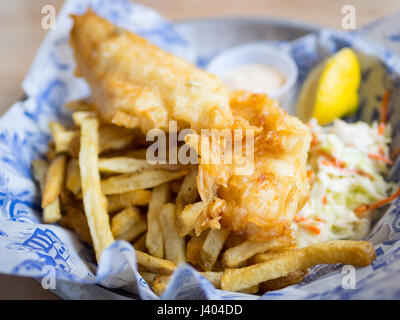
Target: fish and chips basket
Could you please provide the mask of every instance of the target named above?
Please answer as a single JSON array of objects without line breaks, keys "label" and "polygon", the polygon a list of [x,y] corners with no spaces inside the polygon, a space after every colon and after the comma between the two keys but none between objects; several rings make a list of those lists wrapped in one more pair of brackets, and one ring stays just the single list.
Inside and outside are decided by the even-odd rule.
[{"label": "fish and chips basket", "polygon": [[[84,217],[74,206],[64,208],[68,214],[60,219],[54,216],[60,203],[50,196],[42,199],[41,190],[46,184],[45,175],[53,177],[54,187],[61,181],[60,168],[66,171],[66,186],[77,198],[82,197],[80,181],[100,174],[91,170],[97,151],[93,146],[93,134],[99,124],[82,105],[65,106],[70,102],[89,96],[90,90],[86,82],[74,75],[75,65],[69,41],[69,33],[72,26],[71,14],[83,14],[89,7],[100,16],[121,27],[137,33],[163,49],[198,65],[204,65],[213,55],[202,56],[191,48],[190,42],[179,33],[173,24],[149,8],[127,1],[67,0],[58,15],[55,27],[46,36],[22,85],[27,99],[15,103],[0,120],[0,273],[43,278],[54,277],[56,286],[58,281],[118,288],[137,295],[143,299],[208,299],[400,299],[400,288],[395,280],[400,272],[400,199],[379,209],[381,217],[375,221],[366,239],[375,246],[369,256],[361,256],[370,249],[360,252],[354,285],[346,285],[343,280],[350,270],[341,264],[329,264],[329,258],[310,265],[307,255],[317,255],[320,250],[336,250],[327,246],[286,258],[285,263],[302,261],[301,268],[313,267],[305,274],[302,269],[281,280],[294,285],[278,290],[268,291],[262,295],[254,295],[260,287],[241,285],[235,269],[221,277],[222,272],[199,272],[186,262],[177,266],[143,252],[146,240],[142,234],[147,227],[139,211],[129,205],[149,205],[149,211],[155,212],[162,211],[162,223],[166,237],[174,235],[174,204],[164,205],[166,195],[165,184],[150,191],[144,189],[130,194],[128,199],[114,191],[107,194],[109,211],[123,210],[112,218],[111,229],[119,238],[128,240],[107,241],[107,235],[95,239],[94,247],[105,246],[97,266],[95,254],[87,243],[92,242]],[[394,24],[399,25],[397,15],[379,21],[357,32],[323,31],[289,42],[276,44],[291,54],[299,70],[298,87],[306,76],[320,61],[344,47],[350,47],[358,52],[361,67],[360,108],[348,121],[362,120],[368,123],[378,119],[383,93],[390,90],[387,118],[392,128],[392,152],[400,147],[400,60],[393,52],[400,52],[400,35],[391,33]],[[178,194],[176,204],[193,197],[196,170],[179,169],[171,172],[164,171],[164,176],[153,176],[151,172],[141,180],[167,182],[185,177],[181,185],[171,183],[170,188]],[[105,126],[100,132],[100,149],[114,149],[117,143],[123,147],[131,144],[137,133],[125,129]],[[69,159],[61,152],[66,150],[66,143],[76,138],[76,132],[64,129],[72,122],[72,109],[74,109],[73,122],[80,127],[81,143],[86,148],[77,159]],[[125,172],[126,167],[143,166],[141,161],[126,162],[100,158],[98,165],[102,172]],[[209,260],[218,259],[211,247],[229,235],[223,232],[215,232],[210,242],[209,256],[199,258],[206,271]],[[251,249],[250,245],[225,256],[228,265],[239,266],[242,261],[240,255]],[[393,165],[385,178],[392,182],[398,182],[399,161],[393,158]],[[188,219],[202,208],[196,202],[185,213]],[[85,165],[86,176],[79,177],[79,165]],[[193,240],[193,260],[200,245]],[[138,147],[129,154],[139,156],[144,151]],[[286,287],[281,283],[269,283],[270,288]],[[44,160],[34,161],[32,175],[32,160],[52,158],[51,166]],[[128,223],[134,224],[136,228],[125,230]],[[142,181],[135,181],[145,189],[147,184]],[[49,143],[54,138],[53,149],[48,150]],[[109,188],[115,188],[110,175]],[[104,200],[101,196],[97,200],[100,207]],[[178,233],[189,234],[189,230],[178,230]],[[356,247],[349,255],[359,253]],[[371,264],[368,259],[376,255]],[[61,193],[60,198],[70,196]],[[272,263],[263,268],[274,267]],[[221,290],[218,284],[224,282]],[[43,202],[47,203],[42,211]]]}]

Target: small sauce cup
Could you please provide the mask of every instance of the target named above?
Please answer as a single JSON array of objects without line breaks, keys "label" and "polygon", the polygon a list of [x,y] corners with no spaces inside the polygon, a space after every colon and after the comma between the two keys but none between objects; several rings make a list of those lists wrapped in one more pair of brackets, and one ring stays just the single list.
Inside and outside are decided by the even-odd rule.
[{"label": "small sauce cup", "polygon": [[[213,58],[207,66],[207,71],[216,75],[226,82],[227,86],[236,89],[240,88],[240,83],[243,83],[243,89],[249,89],[254,92],[265,93],[278,101],[281,107],[291,114],[295,115],[295,103],[293,102],[295,91],[294,87],[298,76],[298,70],[296,64],[289,54],[285,51],[277,48],[270,43],[266,42],[256,42],[235,47],[222,52]],[[254,82],[254,90],[250,89],[252,81]],[[262,87],[265,87],[265,92],[259,92]],[[269,82],[263,85],[260,81]],[[243,72],[243,78],[239,73]],[[274,90],[271,92],[266,92],[269,90]],[[260,72],[264,74],[256,74]]]}]

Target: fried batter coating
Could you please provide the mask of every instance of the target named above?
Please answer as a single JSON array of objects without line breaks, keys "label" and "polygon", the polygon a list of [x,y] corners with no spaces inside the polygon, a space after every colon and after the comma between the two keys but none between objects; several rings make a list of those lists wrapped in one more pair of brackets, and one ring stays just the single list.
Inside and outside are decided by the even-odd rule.
[{"label": "fried batter coating", "polygon": [[74,25],[71,31],[70,41],[73,48],[77,67],[76,74],[84,77],[89,84],[92,91],[92,96],[100,114],[104,119],[115,124],[129,128],[140,127],[144,133],[154,128],[158,128],[168,131],[168,120],[176,120],[179,128],[221,128],[229,125],[233,117],[229,108],[229,91],[218,78],[158,48],[139,36],[116,26],[89,10],[85,14],[78,16],[73,16]]},{"label": "fried batter coating", "polygon": [[[105,121],[129,128],[138,127],[145,133],[154,128],[168,131],[168,120],[178,121],[178,129],[193,128],[197,133],[186,136],[186,143],[195,148],[202,160],[208,156],[222,152],[224,159],[228,158],[226,147],[229,142],[226,137],[220,137],[220,147],[210,151],[199,147],[198,143],[203,137],[199,134],[201,129],[226,129],[229,133],[242,128],[241,138],[244,142],[249,136],[247,129],[254,129],[254,170],[246,174],[237,174],[244,165],[234,161],[230,164],[200,163],[197,178],[197,188],[206,208],[196,221],[197,234],[208,228],[217,229],[222,227],[253,241],[265,241],[275,237],[292,234],[291,226],[294,216],[306,203],[309,193],[309,183],[306,173],[306,162],[311,136],[307,126],[278,107],[275,101],[262,94],[254,94],[243,91],[230,92],[218,78],[158,48],[139,36],[113,25],[89,10],[85,15],[73,16],[74,24],[71,33],[71,42],[77,64],[77,74],[83,76],[91,87],[93,100],[98,112]],[[241,152],[247,152],[246,146]]]},{"label": "fried batter coating", "polygon": [[[311,136],[308,127],[298,119],[288,115],[285,111],[278,107],[275,101],[262,94],[254,94],[242,91],[232,93],[232,98],[230,103],[236,122],[249,127],[254,126],[259,129],[255,131],[254,150],[254,171],[250,174],[236,174],[237,165],[234,161],[231,165],[223,164],[199,164],[198,185],[200,197],[208,204],[208,210],[201,215],[196,223],[197,234],[208,228],[226,228],[253,241],[264,241],[279,236],[291,234],[291,224],[295,215],[305,204],[308,198],[310,185],[306,174],[306,166],[307,154],[311,140]],[[207,150],[199,149],[196,145],[198,138],[194,135],[187,137],[187,143],[197,149],[201,157],[207,156]]]}]

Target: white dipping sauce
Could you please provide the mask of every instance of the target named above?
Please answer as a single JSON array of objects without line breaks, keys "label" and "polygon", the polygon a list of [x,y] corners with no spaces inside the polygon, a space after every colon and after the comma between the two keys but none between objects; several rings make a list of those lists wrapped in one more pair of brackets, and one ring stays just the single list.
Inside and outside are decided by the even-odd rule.
[{"label": "white dipping sauce", "polygon": [[285,83],[286,79],[283,73],[276,68],[263,64],[247,64],[235,68],[228,72],[222,77],[225,84],[232,89],[239,89],[246,90],[257,93],[266,93],[271,95],[275,92]]}]

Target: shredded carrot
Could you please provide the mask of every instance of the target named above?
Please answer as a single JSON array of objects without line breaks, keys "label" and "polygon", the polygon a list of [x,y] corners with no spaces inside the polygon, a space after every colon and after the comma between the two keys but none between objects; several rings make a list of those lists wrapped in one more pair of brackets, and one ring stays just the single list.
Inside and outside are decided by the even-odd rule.
[{"label": "shredded carrot", "polygon": [[322,159],[324,160],[321,160],[321,164],[325,165],[326,166],[332,166],[333,164],[327,160],[326,159]]},{"label": "shredded carrot", "polygon": [[390,95],[390,91],[388,89],[384,94],[383,98],[382,99],[381,109],[380,118],[380,123],[384,125],[386,125],[387,121],[388,107],[388,103]]},{"label": "shredded carrot", "polygon": [[317,146],[319,143],[319,141],[317,137],[314,133],[311,133],[312,138],[311,143],[312,148],[313,146]]},{"label": "shredded carrot", "polygon": [[325,194],[322,200],[324,206],[327,205],[327,198]]},{"label": "shredded carrot", "polygon": [[324,159],[324,160],[321,161],[321,165],[322,164],[326,166],[330,166],[334,167],[338,169],[344,173],[348,173],[351,174],[351,173],[360,175],[368,178],[373,179],[373,175],[369,174],[369,173],[359,169],[350,169],[342,167],[339,167],[333,163]]},{"label": "shredded carrot", "polygon": [[369,206],[365,204],[361,204],[361,205],[357,207],[354,211],[357,217],[361,218],[364,217],[364,214],[367,210],[368,212]]},{"label": "shredded carrot", "polygon": [[380,154],[378,154],[368,153],[368,157],[375,160],[379,160],[384,162],[385,163],[389,165],[392,165],[393,163],[390,159]]},{"label": "shredded carrot", "polygon": [[315,233],[316,234],[320,234],[321,232],[321,231],[317,226],[313,225],[306,225],[308,226],[303,226],[307,229]]},{"label": "shredded carrot", "polygon": [[294,221],[297,222],[301,222],[306,220],[308,219],[298,214],[296,214],[294,218]]},{"label": "shredded carrot", "polygon": [[319,150],[318,153],[326,158],[333,166],[343,168],[345,165],[345,163],[341,160],[337,158],[325,151],[321,150]]},{"label": "shredded carrot", "polygon": [[357,215],[360,215],[366,212],[367,211],[372,211],[384,205],[393,201],[394,200],[399,196],[400,196],[400,189],[398,189],[395,193],[388,197],[379,201],[374,204],[370,205],[363,204],[358,207],[354,210]]},{"label": "shredded carrot", "polygon": [[308,170],[307,173],[307,177],[309,180],[310,185],[312,185],[315,181],[315,175],[313,171],[312,170]]},{"label": "shredded carrot", "polygon": [[358,170],[355,170],[357,174],[358,174],[365,177],[372,179],[373,179],[373,175],[372,175],[369,173],[362,170],[356,169]]},{"label": "shredded carrot", "polygon": [[378,133],[379,135],[383,135],[385,130],[386,124],[382,123],[380,123],[378,127]]},{"label": "shredded carrot", "polygon": [[400,189],[395,192],[395,193],[388,197],[374,204],[369,207],[369,210],[375,210],[375,209],[393,201],[394,200],[399,196],[400,196]]},{"label": "shredded carrot", "polygon": [[359,169],[352,169],[342,168],[341,170],[344,172],[357,174],[368,178],[373,179],[373,175],[372,175],[369,173]]},{"label": "shredded carrot", "polygon": [[300,223],[300,227],[306,228],[307,229],[317,234],[320,234],[321,230],[318,227],[313,224],[311,220],[305,217],[300,215],[301,214],[296,214],[294,218],[294,220],[296,223]]}]

